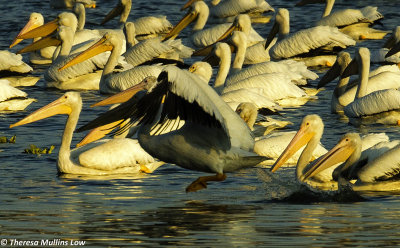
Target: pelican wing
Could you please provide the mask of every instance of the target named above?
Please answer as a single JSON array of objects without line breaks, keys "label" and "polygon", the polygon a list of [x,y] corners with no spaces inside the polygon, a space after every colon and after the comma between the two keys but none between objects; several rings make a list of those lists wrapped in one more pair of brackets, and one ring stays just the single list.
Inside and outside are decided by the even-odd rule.
[{"label": "pelican wing", "polygon": [[400,158],[399,154],[400,150],[400,145],[397,145],[366,165],[358,173],[359,179],[363,182],[373,182],[392,179],[398,177],[400,170]]},{"label": "pelican wing", "polygon": [[140,66],[127,70],[117,73],[111,75],[106,79],[108,83],[100,84],[100,91],[103,93],[109,93],[107,94],[116,93],[122,91],[141,82],[141,81],[148,76],[153,76],[157,77],[162,70],[162,66],[149,66]]},{"label": "pelican wing", "polygon": [[7,71],[21,73],[26,73],[31,72],[34,70],[29,65],[22,61],[22,55],[18,54],[19,55],[10,52],[6,50],[2,50],[1,52],[0,50],[0,71]]},{"label": "pelican wing", "polygon": [[227,1],[223,1],[211,9],[211,14],[220,18],[224,18],[232,16],[235,16],[242,13],[261,13],[270,11],[274,11],[274,9],[264,0],[243,0],[235,1],[229,0]]},{"label": "pelican wing", "polygon": [[152,39],[148,39],[143,41],[128,49],[124,55],[126,59],[127,62],[134,66],[140,65],[141,64],[151,59],[159,57],[159,56],[173,51],[173,48],[164,43],[158,38],[154,38]]},{"label": "pelican wing", "polygon": [[[319,77],[317,74],[307,69],[306,65],[302,62],[291,60],[286,60],[277,62],[269,61],[256,64],[243,69],[229,77],[226,82],[227,87],[228,86],[245,79],[257,75],[267,73],[283,72],[291,76],[291,80],[295,81],[297,85],[298,84],[303,84],[308,79],[314,80]],[[298,77],[300,74],[300,78]]]},{"label": "pelican wing", "polygon": [[26,98],[28,94],[18,89],[11,86],[9,81],[4,79],[3,79],[1,80],[0,81],[0,89],[1,87],[0,94],[0,102],[2,102],[12,98]]},{"label": "pelican wing", "polygon": [[[396,73],[389,71],[384,71],[380,73],[379,73],[374,76],[370,77],[368,81],[368,85],[366,94],[379,90],[387,89],[391,89],[391,88],[395,89],[400,88],[400,73]],[[348,105],[350,103],[354,100],[357,90],[358,86],[356,85],[349,89],[343,94],[339,97],[339,102],[344,106]]]},{"label": "pelican wing", "polygon": [[[156,86],[138,101],[133,98],[108,112],[82,127],[77,131],[83,131],[107,124],[116,121],[130,118],[129,126],[139,120],[141,124],[150,124],[156,122],[162,125],[169,121],[178,119],[183,120],[207,127],[220,129],[224,131],[231,145],[248,150],[252,149],[254,145],[254,139],[249,129],[236,113],[222,100],[212,88],[190,72],[181,70],[174,66],[168,66],[160,73]],[[157,117],[161,106],[161,114],[159,118]],[[164,98],[164,104],[161,104]]]},{"label": "pelican wing", "polygon": [[372,23],[375,21],[383,18],[383,15],[377,11],[377,7],[367,6],[361,9],[349,9],[341,10],[334,12],[318,21],[316,25],[325,26],[341,27],[345,26],[360,22],[367,22]]},{"label": "pelican wing", "polygon": [[143,165],[155,162],[154,158],[147,153],[139,144],[138,140],[125,138],[120,139],[116,138],[117,139],[103,140],[95,143],[96,146],[83,152],[79,154],[79,163],[83,166],[90,168],[101,170],[111,171],[120,168],[135,165],[135,164],[140,165],[139,164]]},{"label": "pelican wing", "polygon": [[152,34],[165,33],[172,29],[173,25],[167,20],[166,16],[146,16],[134,20],[133,22],[135,26],[135,31],[136,35],[147,35]]},{"label": "pelican wing", "polygon": [[336,27],[322,26],[317,26],[315,27],[301,30],[276,43],[270,50],[270,54],[272,58],[277,59],[288,58],[310,53],[313,51],[318,50],[318,53],[323,52],[333,53],[331,51],[338,48],[342,49],[356,44],[356,42],[350,37],[346,35],[339,31]]},{"label": "pelican wing", "polygon": [[223,95],[231,91],[246,88],[263,88],[263,95],[268,97],[273,100],[291,97],[300,97],[308,95],[301,89],[296,85],[292,83],[289,77],[282,73],[267,73],[259,75],[253,76],[236,83],[228,86],[223,89]]},{"label": "pelican wing", "polygon": [[371,115],[397,109],[400,109],[400,91],[393,89],[383,90],[375,91],[361,98],[356,99],[356,100],[348,105],[344,109],[344,113],[349,117],[358,117]]}]

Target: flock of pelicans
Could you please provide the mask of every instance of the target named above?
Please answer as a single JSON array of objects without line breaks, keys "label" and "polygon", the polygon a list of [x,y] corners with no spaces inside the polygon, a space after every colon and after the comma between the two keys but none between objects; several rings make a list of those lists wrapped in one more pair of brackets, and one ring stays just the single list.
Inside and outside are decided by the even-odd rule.
[{"label": "flock of pelicans", "polygon": [[[275,10],[265,0],[214,0],[210,3],[200,0],[190,0],[181,8],[189,10],[174,27],[164,15],[143,17],[131,22],[127,21],[131,7],[131,0],[119,0],[117,6],[105,16],[102,25],[119,15],[119,26],[114,29],[85,29],[85,8],[96,7],[93,0],[50,1],[53,7],[74,9],[59,14],[55,20],[45,23],[42,14],[32,13],[27,23],[12,42],[10,49],[24,39],[33,39],[32,43],[20,49],[17,53],[29,53],[30,63],[48,65],[43,75],[47,85],[67,92],[62,97],[30,114],[10,127],[23,125],[58,114],[68,115],[59,152],[57,166],[60,173],[98,175],[152,172],[164,163],[172,163],[187,169],[216,174],[200,177],[185,189],[189,192],[207,188],[207,181],[224,181],[227,173],[261,164],[273,172],[286,163],[296,164],[296,180],[317,189],[334,189],[350,183],[354,190],[394,191],[400,189],[400,141],[388,141],[386,136],[372,134],[362,137],[357,133],[346,133],[329,152],[320,143],[324,127],[321,117],[311,114],[304,118],[297,132],[277,132],[262,136],[283,123],[264,116],[264,122],[256,122],[263,116],[257,113],[276,113],[286,107],[300,106],[317,97],[319,90],[307,87],[307,82],[319,78],[310,68],[323,67],[330,68],[318,83],[318,89],[339,77],[338,84],[332,94],[332,112],[344,113],[352,123],[396,125],[400,124],[400,52],[400,26],[391,31],[373,30],[372,25],[383,18],[376,7],[368,6],[361,9],[349,9],[333,11],[334,0],[301,0],[297,6],[320,2],[327,3],[322,17],[313,27],[290,33],[289,11],[283,8]],[[16,87],[34,85],[39,78],[20,74],[31,72],[32,68],[23,62],[21,55],[0,51],[5,61],[0,64],[0,70],[18,71],[20,76],[8,76],[1,79],[0,106],[2,111],[22,110],[34,101]],[[82,108],[81,90],[94,90],[113,95],[94,105],[112,105],[110,110],[76,130],[92,130],[72,151],[71,143]],[[363,47],[357,50],[353,59],[345,49],[364,39],[386,39],[385,48],[373,50]],[[275,12],[274,23],[267,38],[262,37],[251,27],[256,23],[268,23],[272,17],[266,14]],[[192,22],[189,44],[183,44],[178,34]],[[199,60],[190,66],[184,60],[199,55]],[[370,71],[370,63],[386,63],[374,71]],[[349,77],[358,73],[358,79],[349,83]],[[112,131],[112,139],[100,139]],[[212,67],[219,67],[214,79]],[[273,124],[266,128],[262,123]]]}]

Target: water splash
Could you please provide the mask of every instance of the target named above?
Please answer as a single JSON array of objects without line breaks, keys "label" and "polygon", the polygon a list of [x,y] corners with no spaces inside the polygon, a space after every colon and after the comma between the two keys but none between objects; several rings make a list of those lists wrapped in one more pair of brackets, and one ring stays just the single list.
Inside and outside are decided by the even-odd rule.
[{"label": "water splash", "polygon": [[352,189],[351,184],[346,183],[342,183],[338,190],[322,190],[314,188],[307,184],[298,182],[293,175],[292,177],[288,178],[289,175],[283,176],[273,173],[268,170],[259,169],[257,174],[258,174],[259,179],[263,181],[264,187],[266,192],[265,196],[268,201],[280,202],[299,203],[333,202],[350,203],[364,201],[368,200]]}]

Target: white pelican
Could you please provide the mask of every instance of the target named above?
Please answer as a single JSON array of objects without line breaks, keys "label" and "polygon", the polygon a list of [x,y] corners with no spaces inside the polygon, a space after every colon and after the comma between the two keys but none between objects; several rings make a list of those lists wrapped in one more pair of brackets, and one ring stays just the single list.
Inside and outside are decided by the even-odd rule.
[{"label": "white pelican", "polygon": [[[324,125],[322,119],[317,115],[308,115],[304,117],[299,129],[284,151],[281,154],[274,164],[271,168],[271,171],[274,172],[280,167],[301,148],[306,145],[299,158],[298,159],[296,167],[296,179],[299,181],[304,181],[304,174],[308,169],[308,164],[313,158],[313,152],[319,143],[323,133]],[[324,170],[314,176],[312,180],[308,180],[307,183],[315,187],[330,188],[334,187],[335,183],[333,182],[332,173],[334,168],[331,167],[330,170]]]},{"label": "white pelican", "polygon": [[122,32],[110,30],[97,42],[86,50],[82,52],[75,57],[62,67],[59,69],[62,70],[86,60],[102,52],[111,51],[111,53],[104,67],[99,85],[100,92],[103,93],[110,94],[119,92],[139,83],[147,76],[158,76],[162,68],[161,66],[139,66],[128,69],[118,73],[113,73],[116,66],[125,42],[123,36]]},{"label": "white pelican", "polygon": [[95,8],[96,6],[96,1],[94,0],[50,0],[50,6],[53,8],[69,8],[69,9],[73,8],[76,3],[82,3],[87,8]]},{"label": "white pelican", "polygon": [[[183,168],[217,174],[214,176],[200,177],[187,187],[186,191],[194,191],[205,188],[208,181],[220,181],[225,180],[227,172],[232,172],[244,168],[253,166],[266,159],[253,153],[254,139],[250,130],[243,120],[222,100],[214,90],[198,77],[187,71],[181,70],[174,66],[166,66],[157,78],[157,82],[140,101],[133,105],[130,100],[109,111],[95,120],[80,128],[79,131],[91,129],[117,120],[130,118],[131,123],[141,120],[141,125],[138,131],[138,139],[141,146],[150,154],[168,163],[173,163]],[[157,134],[166,126],[173,125],[177,120],[184,120],[185,124],[179,129],[163,134]]]},{"label": "white pelican", "polygon": [[195,47],[202,48],[210,45],[218,41],[223,39],[235,29],[244,32],[247,36],[248,46],[264,40],[251,26],[251,21],[248,15],[243,14],[236,17],[233,23],[229,23],[214,25],[210,28],[204,29],[209,15],[209,10],[207,5],[202,1],[197,1],[192,4],[188,12],[163,39],[168,39],[176,37],[182,30],[192,22],[197,20],[192,29],[192,35],[190,36],[190,40]]},{"label": "white pelican", "polygon": [[[342,71],[341,78],[344,79],[353,74],[360,73],[358,84],[350,83],[347,87],[345,84],[341,91],[337,96],[338,97],[337,101],[339,105],[338,111],[339,110],[354,101],[358,91],[358,85],[362,83],[361,89],[365,89],[365,95],[378,90],[389,89],[396,89],[400,87],[400,69],[395,65],[389,65],[378,67],[376,70],[369,72],[370,64],[370,53],[369,50],[361,53],[357,52],[355,58],[349,63],[345,69],[339,67],[339,64],[335,64],[323,77],[317,87],[321,87],[335,78],[340,75],[341,70]],[[363,82],[361,82],[361,73],[363,78]],[[342,66],[346,65],[348,62],[342,64]],[[367,48],[363,48],[362,50],[367,50]],[[339,57],[339,63],[341,60]]]},{"label": "white pelican", "polygon": [[[318,89],[324,86],[334,78],[338,75],[342,75],[347,66],[350,64],[351,60],[350,54],[342,50],[338,55],[337,59],[335,63],[325,74],[318,83]],[[343,95],[347,88],[350,77],[340,77],[340,78],[332,94],[331,101],[331,112],[336,113],[343,112],[344,104],[339,101],[341,95]]]},{"label": "white pelican", "polygon": [[[136,38],[139,40],[150,38],[153,38],[166,33],[172,28],[172,24],[167,20],[166,16],[146,16],[133,20],[132,22],[135,26]],[[110,20],[115,17],[120,15],[119,23],[122,28],[127,21],[131,10],[132,4],[132,0],[119,0],[117,6],[110,11],[106,16],[101,23],[103,25]]]},{"label": "white pelican", "polygon": [[0,50],[0,72],[1,78],[9,81],[11,85],[15,87],[20,86],[30,86],[35,85],[40,78],[33,76],[28,76],[28,72],[29,73],[33,72],[33,68],[24,62],[22,56],[19,54],[15,54],[7,50]]},{"label": "white pelican", "polygon": [[[248,14],[251,18],[253,23],[268,23],[272,17],[268,16],[263,16],[264,13],[272,12],[275,10],[264,0],[224,0],[222,1],[218,0],[211,1],[211,5],[212,3],[211,12],[211,17],[215,17],[221,20],[219,22],[232,22],[235,17],[240,14]],[[190,0],[180,9],[182,10],[186,9],[196,1],[203,1],[201,0]]]},{"label": "white pelican", "polygon": [[377,11],[377,7],[367,6],[361,9],[344,9],[336,11],[331,13],[335,0],[324,0],[320,1],[310,0],[302,0],[296,6],[301,6],[310,3],[314,3],[325,2],[326,4],[325,9],[322,16],[322,19],[316,22],[316,26],[327,26],[338,27],[340,31],[350,36],[355,40],[374,39],[382,39],[390,31],[383,31],[370,28],[371,25],[383,18],[383,15]]},{"label": "white pelican", "polygon": [[[52,61],[52,59],[56,46],[50,46],[31,53],[29,55],[29,61],[34,64],[50,64]],[[41,13],[33,12],[30,15],[29,20],[26,24],[21,30],[17,36],[24,34],[44,24],[44,19]],[[24,39],[21,39],[15,38],[12,43],[9,47],[11,48],[19,43]],[[36,41],[41,38],[34,38],[33,41]]]},{"label": "white pelican", "polygon": [[[388,81],[383,81],[386,86],[374,91],[372,85],[370,86],[368,75],[369,71],[369,61],[370,53],[368,48],[361,47],[356,54],[355,61],[357,61],[359,65],[359,83],[356,94],[356,99],[345,107],[344,110],[345,115],[352,118],[361,118],[361,123],[367,123],[374,122],[386,124],[393,124],[397,125],[400,118],[400,93],[397,89],[400,85],[400,73],[383,72],[375,76],[374,78],[381,76],[383,74],[393,74],[393,77]],[[344,73],[351,72],[353,61],[347,68]]]},{"label": "white pelican", "polygon": [[[400,145],[393,147],[371,161],[362,166],[361,169],[356,169],[357,180],[352,186],[353,190],[370,191],[399,191],[400,187],[400,182],[398,179],[400,168],[399,169],[400,161],[399,159]],[[343,178],[348,180],[351,173],[355,166],[360,162],[361,150],[361,139],[357,133],[348,133],[342,137],[338,144],[325,155],[317,161],[305,176],[305,179],[311,177],[318,172],[338,163],[345,162],[341,167],[339,178]]]},{"label": "white pelican", "polygon": [[[336,27],[324,26],[318,26],[301,30],[293,34],[289,34],[290,27],[289,18],[289,10],[281,8],[278,11],[275,18],[275,22],[272,28],[265,44],[267,48],[275,35],[279,32],[278,39],[275,45],[270,48],[270,54],[271,58],[277,60],[287,58],[295,58],[299,59],[305,57],[325,56],[332,57],[337,57],[333,54],[337,51],[356,44],[356,42],[350,37],[339,31]],[[332,64],[317,64],[317,63],[311,66],[332,66]],[[309,58],[307,58],[309,65],[312,64]],[[319,62],[322,60],[319,59],[314,62]]]},{"label": "white pelican", "polygon": [[0,111],[2,112],[13,111],[18,111],[23,110],[29,105],[36,100],[32,98],[28,98],[26,93],[18,89],[11,86],[9,81],[5,79],[0,79]]},{"label": "white pelican", "polygon": [[67,114],[68,118],[65,126],[58,157],[57,166],[59,173],[94,175],[123,174],[138,173],[141,171],[150,172],[164,163],[158,162],[141,148],[137,141],[130,139],[117,139],[105,140],[78,148],[71,151],[70,147],[74,130],[77,124],[82,107],[82,100],[78,92],[67,92],[62,97],[32,113],[28,116],[14,124],[10,125],[10,128],[30,123],[59,114]]}]

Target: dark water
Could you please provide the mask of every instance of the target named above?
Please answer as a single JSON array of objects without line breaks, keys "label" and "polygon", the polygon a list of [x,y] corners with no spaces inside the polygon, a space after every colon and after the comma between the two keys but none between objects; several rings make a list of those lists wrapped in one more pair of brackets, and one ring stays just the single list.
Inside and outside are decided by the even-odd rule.
[{"label": "dark water", "polygon": [[[400,242],[400,196],[392,194],[382,196],[367,194],[368,201],[348,203],[336,202],[308,202],[296,203],[271,201],[271,196],[280,196],[279,186],[265,180],[264,169],[254,168],[229,174],[226,182],[210,184],[207,190],[186,194],[185,187],[196,178],[205,174],[186,170],[173,165],[165,165],[152,174],[139,177],[101,177],[57,176],[56,161],[60,140],[66,117],[58,116],[40,122],[11,129],[7,127],[32,111],[58,98],[64,92],[46,89],[42,78],[35,87],[22,89],[39,101],[23,112],[0,115],[0,136],[17,136],[16,144],[0,144],[0,205],[0,239],[6,239],[9,246],[12,239],[23,241],[31,240],[35,241],[60,239],[64,241],[85,241],[86,246],[182,246],[226,247],[271,246],[335,247],[350,246],[365,247],[398,246]],[[320,93],[318,100],[310,102],[300,108],[285,110],[284,117],[295,124],[290,129],[296,129],[304,115],[314,113],[321,115],[325,123],[325,132],[322,143],[330,149],[341,135],[349,131],[356,131],[362,133],[385,132],[393,139],[400,139],[399,127],[373,126],[356,128],[329,111],[330,97],[333,86],[328,86],[327,90]],[[2,12],[0,16],[0,49],[6,49],[33,11],[40,11],[48,22],[62,10],[51,10],[47,1],[9,1],[1,0]],[[171,23],[176,23],[183,14],[178,10],[184,1],[147,1],[139,0],[134,2],[130,18],[157,14],[167,15]],[[365,1],[337,1],[335,9],[376,5],[386,18],[382,21],[383,29],[392,29],[399,24],[400,16],[399,11],[400,1],[391,0]],[[282,1],[274,0],[269,2],[274,8],[285,7],[291,11],[291,27],[293,31],[303,28],[318,19],[323,9],[323,5],[311,5],[302,9],[292,7],[296,1]],[[83,92],[84,106],[78,126],[92,119],[104,109],[98,108],[92,109],[87,106],[104,97],[95,92]],[[98,1],[98,8],[87,10],[88,28],[96,28],[106,12],[112,8],[116,1]],[[57,146],[53,154],[38,156],[21,153],[30,143],[42,147]],[[382,45],[384,41],[367,41],[358,45],[374,48]],[[265,38],[271,24],[255,27]],[[291,169],[281,170],[279,177],[291,178]],[[72,143],[77,144],[83,134],[76,134]],[[34,73],[41,76],[44,69],[37,68]],[[116,25],[115,19],[108,27]],[[189,35],[187,30],[182,36]]]}]

